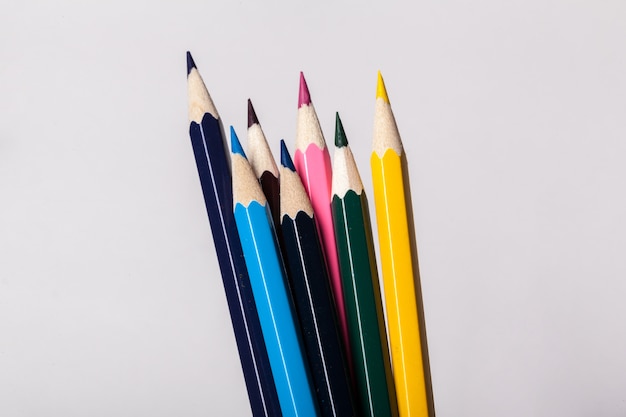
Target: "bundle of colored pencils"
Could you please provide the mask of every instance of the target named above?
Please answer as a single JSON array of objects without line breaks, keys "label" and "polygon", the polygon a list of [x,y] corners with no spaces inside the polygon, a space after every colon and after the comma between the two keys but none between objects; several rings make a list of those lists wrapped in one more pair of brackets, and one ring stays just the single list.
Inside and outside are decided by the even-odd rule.
[{"label": "bundle of colored pencils", "polygon": [[251,102],[248,101],[247,153],[231,126],[228,153],[221,119],[189,52],[187,56],[190,135],[253,416],[434,416],[410,199],[406,158],[382,77],[378,74],[371,165],[386,311],[383,306],[368,206],[363,185],[338,113],[336,119],[334,159],[333,164],[304,78],[301,73],[294,158],[281,140],[279,170]]}]

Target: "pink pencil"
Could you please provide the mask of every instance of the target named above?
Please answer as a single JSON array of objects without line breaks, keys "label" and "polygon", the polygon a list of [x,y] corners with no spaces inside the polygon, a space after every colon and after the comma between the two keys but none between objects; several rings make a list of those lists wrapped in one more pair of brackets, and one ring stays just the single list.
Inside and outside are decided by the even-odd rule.
[{"label": "pink pencil", "polygon": [[317,222],[319,235],[327,265],[338,316],[340,329],[349,363],[351,363],[347,325],[336,243],[331,211],[332,173],[329,152],[314,108],[310,98],[310,94],[304,77],[301,71],[296,134],[296,149],[294,155],[294,164],[311,201]]}]

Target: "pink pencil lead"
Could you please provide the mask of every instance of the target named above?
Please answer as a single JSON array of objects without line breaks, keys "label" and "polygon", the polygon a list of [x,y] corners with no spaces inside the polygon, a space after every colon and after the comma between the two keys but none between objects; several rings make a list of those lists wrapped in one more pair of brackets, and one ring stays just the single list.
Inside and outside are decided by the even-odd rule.
[{"label": "pink pencil lead", "polygon": [[300,84],[299,93],[298,108],[302,107],[304,105],[309,105],[311,102],[309,90],[306,81],[304,77],[303,72],[300,72]]}]

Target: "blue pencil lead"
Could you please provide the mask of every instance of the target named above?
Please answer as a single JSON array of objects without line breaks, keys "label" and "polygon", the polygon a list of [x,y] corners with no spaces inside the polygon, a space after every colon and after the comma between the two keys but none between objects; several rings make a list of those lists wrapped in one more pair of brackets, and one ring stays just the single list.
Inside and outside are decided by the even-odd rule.
[{"label": "blue pencil lead", "polygon": [[285,143],[281,138],[280,145],[281,143],[281,165],[286,168],[290,169],[291,171],[295,172],[295,167]]},{"label": "blue pencil lead", "polygon": [[247,158],[244,151],[242,146],[237,136],[233,127],[234,126],[230,126],[231,142],[231,152],[234,154],[239,154],[243,156],[245,158]]},{"label": "blue pencil lead", "polygon": [[187,74],[188,76],[192,69],[196,68],[196,65],[190,52],[188,50],[186,54],[187,56]]}]

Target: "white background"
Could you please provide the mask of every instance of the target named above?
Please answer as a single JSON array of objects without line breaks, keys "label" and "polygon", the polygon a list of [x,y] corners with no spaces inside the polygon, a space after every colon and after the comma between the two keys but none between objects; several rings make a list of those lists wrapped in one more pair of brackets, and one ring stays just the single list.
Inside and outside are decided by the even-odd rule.
[{"label": "white background", "polygon": [[377,69],[382,70],[409,161],[436,410],[439,417],[626,416],[626,164],[626,4],[622,1],[423,1],[402,3],[208,1],[194,3],[115,1],[99,4],[74,1],[5,3],[0,14],[0,417],[49,416],[244,416],[250,413],[188,133],[185,50],[191,50],[227,128],[232,123],[245,145],[246,99],[250,97],[276,156],[281,137],[293,151],[299,71],[304,70],[328,143],[332,145],[335,110],[340,112],[373,208],[369,160]]}]

